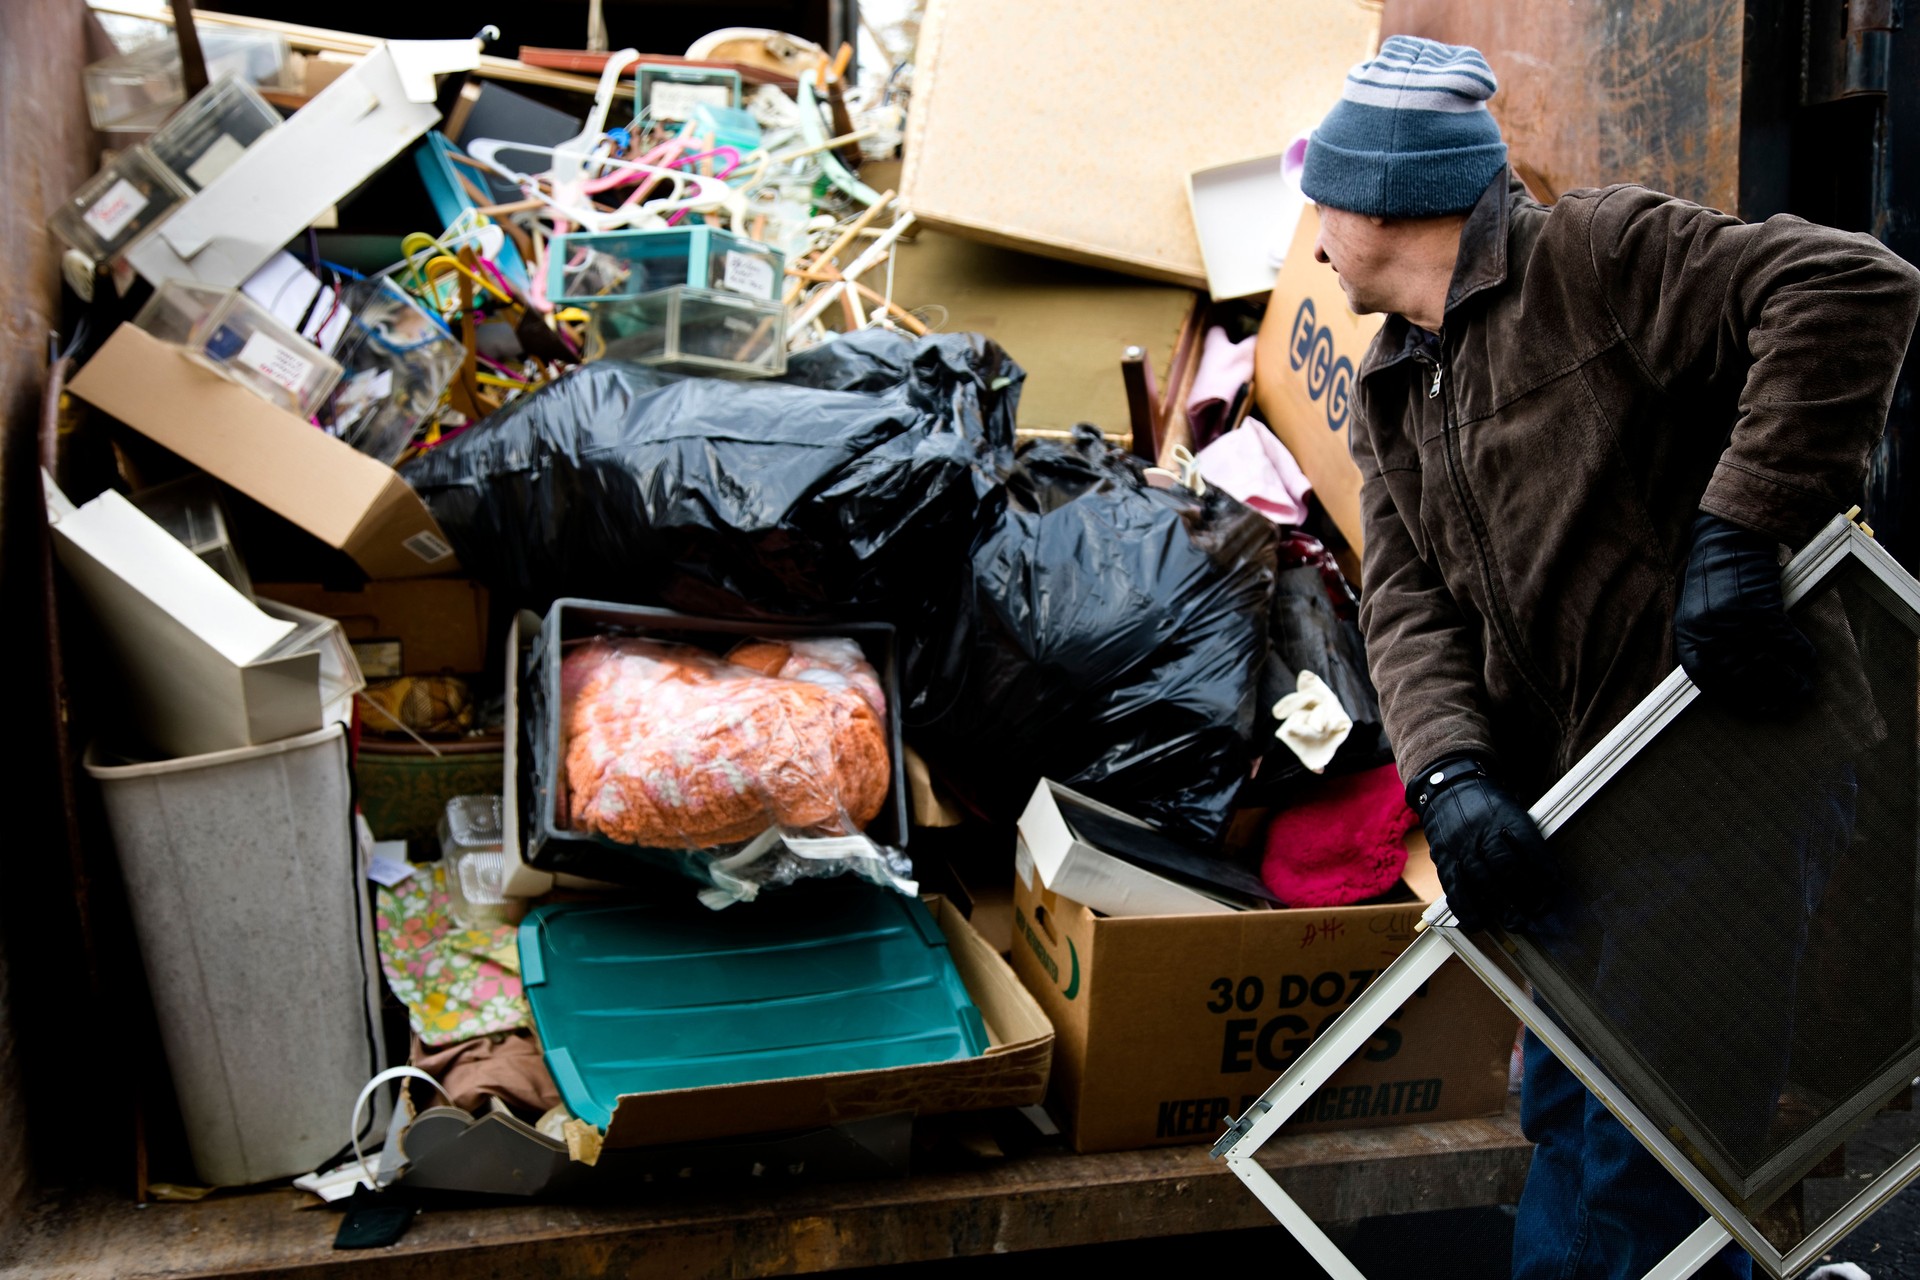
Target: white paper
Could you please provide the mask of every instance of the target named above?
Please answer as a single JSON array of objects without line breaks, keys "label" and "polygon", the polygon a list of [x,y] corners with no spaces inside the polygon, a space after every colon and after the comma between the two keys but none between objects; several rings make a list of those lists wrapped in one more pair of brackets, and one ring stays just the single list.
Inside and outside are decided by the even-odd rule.
[{"label": "white paper", "polygon": [[771,259],[753,254],[729,250],[724,255],[723,277],[720,285],[725,289],[761,299],[772,299],[775,295],[775,276]]},{"label": "white paper", "polygon": [[82,220],[103,240],[110,242],[118,238],[132,221],[149,205],[150,200],[127,179],[121,178],[114,183],[105,194],[93,203],[82,216]]},{"label": "white paper", "polygon": [[203,188],[225,171],[245,151],[245,147],[231,135],[222,133],[186,171],[186,176],[196,188]]},{"label": "white paper", "polygon": [[315,363],[263,332],[256,331],[247,340],[235,359],[240,364],[294,393],[301,394],[310,381],[315,367]]},{"label": "white paper", "polygon": [[416,869],[406,858],[407,842],[403,841],[374,841],[367,862],[367,878],[387,887],[397,885],[415,874]]},{"label": "white paper", "polygon": [[651,86],[648,105],[652,118],[657,121],[684,121],[690,118],[693,106],[702,102],[719,107],[730,107],[733,103],[733,92],[728,84],[690,84],[656,80]]},{"label": "white paper", "polygon": [[347,309],[336,303],[335,291],[327,287],[301,262],[290,253],[281,251],[266,261],[241,287],[243,292],[289,328],[297,332],[331,355],[346,330],[350,319]]},{"label": "white paper", "polygon": [[426,563],[434,563],[452,554],[452,547],[441,538],[428,531],[422,531],[404,540],[403,546]]}]

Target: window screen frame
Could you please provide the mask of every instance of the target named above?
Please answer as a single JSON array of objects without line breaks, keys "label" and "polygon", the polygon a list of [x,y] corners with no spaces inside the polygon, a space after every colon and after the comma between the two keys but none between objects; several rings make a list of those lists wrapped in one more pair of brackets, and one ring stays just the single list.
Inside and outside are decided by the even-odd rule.
[{"label": "window screen frame", "polygon": [[[1539,1004],[1514,973],[1517,959],[1531,980],[1548,979],[1541,994],[1572,1024],[1602,1041],[1612,1035],[1577,990],[1556,980],[1552,966],[1520,936],[1493,932],[1477,937],[1462,931],[1442,896],[1423,915],[1423,932],[1231,1127],[1212,1149],[1336,1280],[1366,1279],[1255,1158],[1259,1149],[1438,968],[1457,956],[1704,1207],[1710,1218],[1647,1275],[1647,1280],[1676,1280],[1691,1275],[1729,1241],[1737,1243],[1775,1280],[1796,1276],[1920,1174],[1920,1145],[1897,1159],[1791,1249],[1783,1252],[1766,1239],[1745,1209],[1675,1143]],[[1565,824],[1694,701],[1699,691],[1677,668],[1533,807],[1530,813],[1547,837]],[[1783,570],[1783,593],[1791,608],[1846,562],[1862,564],[1893,600],[1920,618],[1920,585],[1850,516],[1836,516]],[[1823,1140],[1830,1151],[1858,1116],[1816,1126],[1756,1169],[1734,1193],[1748,1199]],[[1849,1096],[1849,1104],[1890,1094],[1920,1055],[1916,1049]]]}]

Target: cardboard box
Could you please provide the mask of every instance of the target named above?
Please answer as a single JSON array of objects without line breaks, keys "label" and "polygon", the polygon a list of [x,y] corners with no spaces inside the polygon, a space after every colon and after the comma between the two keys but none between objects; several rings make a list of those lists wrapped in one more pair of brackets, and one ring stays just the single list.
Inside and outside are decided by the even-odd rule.
[{"label": "cardboard box", "polygon": [[256,585],[255,594],[339,620],[361,661],[362,668],[370,678],[485,671],[488,628],[488,595],[486,589],[470,579],[436,578],[405,582],[371,582],[356,590],[330,590],[317,584],[277,583]]},{"label": "cardboard box", "polygon": [[[1412,940],[1422,903],[1109,919],[1047,890],[1027,866],[1015,880],[1013,966],[1057,1029],[1052,1096],[1056,1114],[1079,1152],[1212,1142]],[[1356,1128],[1491,1115],[1503,1110],[1516,1018],[1462,965],[1445,966],[1302,1111],[1287,1132]]]},{"label": "cardboard box", "polygon": [[1318,122],[1339,97],[1348,70],[1375,50],[1379,5],[1350,0],[1301,5],[1290,0],[1252,0],[1225,11],[1212,0],[1109,0],[1102,4],[1033,4],[1023,0],[929,0],[920,29],[902,189],[903,202],[925,223],[991,242],[1205,289],[1206,273],[1186,198],[1186,177],[1192,170],[1277,151]]},{"label": "cardboard box", "polygon": [[69,384],[72,392],[350,556],[373,578],[402,578],[453,572],[459,568],[449,543],[413,489],[392,469],[190,359],[178,349],[128,324],[121,324]]},{"label": "cardboard box", "polygon": [[292,648],[301,639],[298,622],[267,615],[183,544],[111,489],[77,509],[47,480],[49,519],[58,556],[98,619],[127,683],[129,718],[147,742],[174,758],[245,748],[318,730],[322,724],[322,655],[316,648]]},{"label": "cardboard box", "polygon": [[1350,309],[1333,269],[1314,260],[1313,247],[1320,227],[1317,207],[1309,205],[1302,215],[1283,267],[1278,274],[1255,348],[1254,393],[1263,418],[1293,454],[1332,520],[1358,553],[1363,545],[1359,501],[1361,475],[1348,452],[1356,373],[1375,334],[1385,321],[1382,315],[1356,316]]},{"label": "cardboard box", "polygon": [[1031,1105],[1045,1097],[1055,1031],[1032,995],[953,904],[935,895],[927,900],[949,945],[951,956],[986,1025],[990,1046],[980,1057],[954,1061],[622,1096],[606,1132],[605,1148],[637,1147],[827,1125],[909,1110],[919,1115]]}]

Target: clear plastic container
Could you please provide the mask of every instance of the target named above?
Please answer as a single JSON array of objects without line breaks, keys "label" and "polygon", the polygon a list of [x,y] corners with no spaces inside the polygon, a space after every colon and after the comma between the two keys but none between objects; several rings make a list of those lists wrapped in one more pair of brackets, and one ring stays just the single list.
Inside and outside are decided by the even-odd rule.
[{"label": "clear plastic container", "polygon": [[770,377],[786,372],[786,309],[780,302],[754,299],[736,294],[678,286],[637,298],[611,302],[593,308],[589,334],[589,358],[607,356],[637,361],[684,373],[746,377]]},{"label": "clear plastic container", "polygon": [[554,238],[547,285],[551,301],[557,305],[592,304],[651,293],[677,285],[736,293],[761,300],[780,297],[785,258],[772,246],[716,228],[702,225],[642,231],[576,232]]},{"label": "clear plastic container", "polygon": [[51,215],[50,228],[69,245],[101,264],[119,255],[152,230],[192,192],[143,146],[135,146],[117,155]]},{"label": "clear plastic container", "polygon": [[341,364],[316,348],[239,290],[229,291],[221,305],[196,325],[187,350],[193,355],[266,398],[304,418],[312,418],[341,376]]},{"label": "clear plastic container", "polygon": [[490,929],[503,924],[518,923],[526,904],[505,894],[509,863],[504,848],[501,796],[459,796],[448,801],[438,830],[451,912],[457,921],[468,929]]},{"label": "clear plastic container", "polygon": [[[88,66],[83,73],[89,116],[94,127],[99,130],[145,132],[157,129],[186,98],[184,74],[177,44],[171,34],[164,38]],[[286,38],[280,34],[195,24],[211,84],[231,76],[252,85],[294,90],[300,87]]]},{"label": "clear plastic container", "polygon": [[196,475],[131,494],[130,502],[182,543],[244,595],[254,598],[249,574],[229,531],[229,524],[217,485],[210,477]]},{"label": "clear plastic container", "polygon": [[193,330],[224,302],[228,291],[188,281],[175,279],[162,282],[134,318],[133,323],[136,327],[169,344],[184,346],[191,341]]},{"label": "clear plastic container", "polygon": [[245,80],[230,76],[207,87],[151,136],[147,144],[151,152],[193,191],[201,190],[214,180],[258,140],[279,125],[282,118]]},{"label": "clear plastic container", "polygon": [[464,349],[439,322],[389,279],[370,279],[349,285],[343,298],[352,313],[348,329],[335,351],[345,370],[321,418],[326,427],[353,447],[389,465],[397,460],[434,409],[464,360]]}]

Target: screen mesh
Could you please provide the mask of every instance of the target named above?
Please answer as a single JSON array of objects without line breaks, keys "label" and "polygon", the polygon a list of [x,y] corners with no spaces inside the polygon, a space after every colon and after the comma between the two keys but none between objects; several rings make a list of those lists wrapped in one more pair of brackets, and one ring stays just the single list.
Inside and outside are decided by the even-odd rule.
[{"label": "screen mesh", "polygon": [[1920,618],[1864,564],[1848,555],[1794,607],[1793,616],[1819,652],[1814,703],[1787,723],[1756,723],[1704,696],[1696,699],[1555,830],[1548,845],[1561,886],[1557,907],[1538,929],[1504,940],[1542,1002],[1616,1085],[1745,1213],[1758,1216],[1910,1084],[1920,1063],[1920,1013],[1916,1007],[1916,869],[1920,861]]}]

